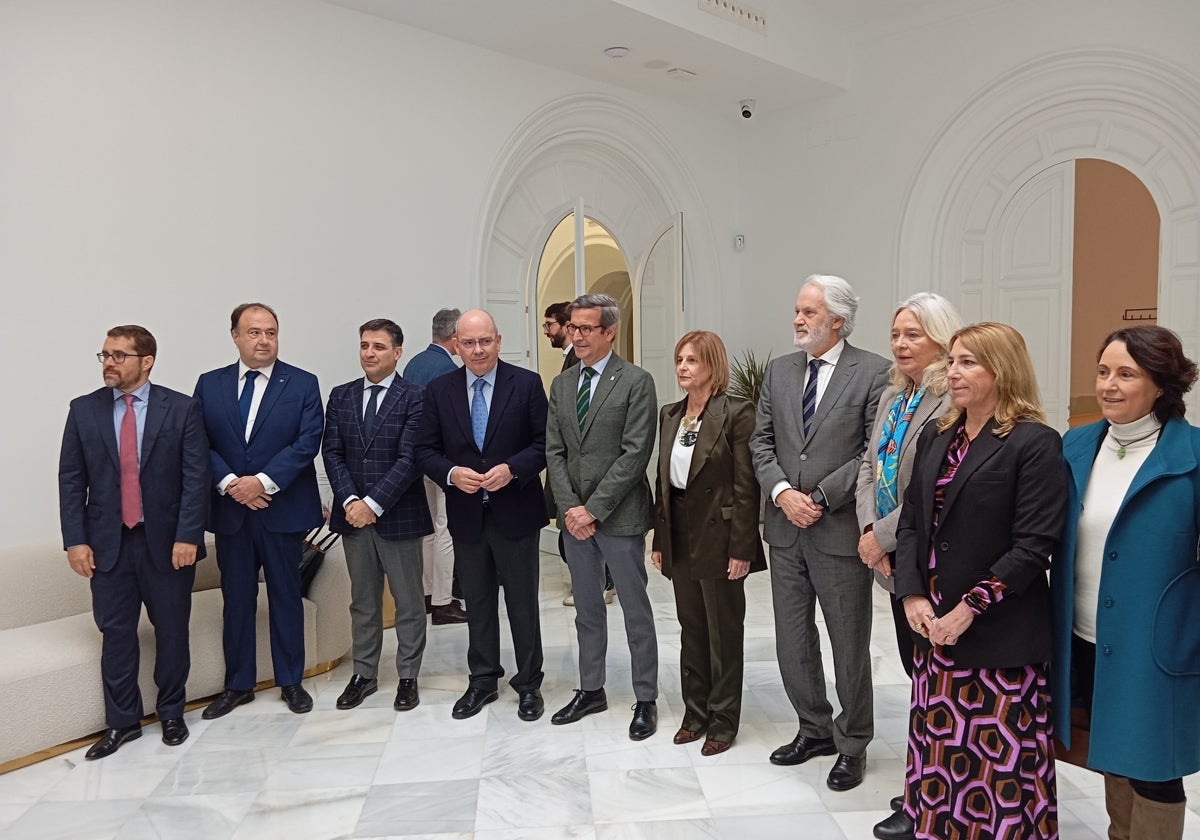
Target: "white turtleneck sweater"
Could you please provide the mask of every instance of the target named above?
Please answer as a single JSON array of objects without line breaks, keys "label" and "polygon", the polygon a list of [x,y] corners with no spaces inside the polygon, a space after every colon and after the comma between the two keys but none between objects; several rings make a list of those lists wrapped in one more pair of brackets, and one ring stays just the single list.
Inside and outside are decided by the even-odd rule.
[{"label": "white turtleneck sweater", "polygon": [[[1157,443],[1161,424],[1152,413],[1128,424],[1111,424],[1093,464],[1084,498],[1076,536],[1074,604],[1074,634],[1095,644],[1097,606],[1105,546],[1109,532],[1134,477]],[[1125,452],[1124,457],[1118,457],[1123,441]]]}]

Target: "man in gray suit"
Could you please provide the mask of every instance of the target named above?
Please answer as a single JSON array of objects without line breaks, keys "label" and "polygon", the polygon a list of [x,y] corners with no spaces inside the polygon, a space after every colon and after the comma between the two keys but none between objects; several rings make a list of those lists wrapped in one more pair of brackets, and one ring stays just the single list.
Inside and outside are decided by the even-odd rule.
[{"label": "man in gray suit", "polygon": [[[863,781],[866,748],[873,736],[873,701],[869,648],[871,624],[871,573],[857,558],[858,531],[855,504],[857,474],[890,365],[883,357],[853,347],[845,341],[853,329],[858,301],[851,286],[839,276],[810,275],[797,298],[793,341],[800,351],[771,361],[764,380],[750,447],[760,485],[768,498],[763,535],[769,545],[778,659],[784,686],[800,720],[797,737],[771,754],[772,764],[797,765],[815,756],[839,754],[826,780],[831,790],[849,790]],[[842,710],[835,719],[828,699],[815,617],[815,603],[820,603],[834,657],[835,685]]]},{"label": "man in gray suit", "polygon": [[586,294],[571,303],[567,328],[580,363],[558,375],[551,385],[546,448],[548,473],[558,509],[575,599],[581,685],[570,702],[552,717],[552,724],[574,723],[586,715],[608,709],[604,688],[607,623],[604,593],[606,563],[619,590],[630,652],[635,703],[629,734],[636,741],[652,736],[657,727],[657,641],[647,589],[645,535],[652,526],[652,498],[646,472],[654,445],[657,405],[653,379],[648,372],[620,358],[612,349],[619,319],[619,304],[607,294]]}]

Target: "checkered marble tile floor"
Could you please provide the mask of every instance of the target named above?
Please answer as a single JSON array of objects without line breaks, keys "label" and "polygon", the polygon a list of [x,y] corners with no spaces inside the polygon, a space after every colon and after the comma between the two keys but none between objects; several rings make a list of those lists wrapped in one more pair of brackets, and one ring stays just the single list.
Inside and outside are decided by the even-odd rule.
[{"label": "checkered marble tile floor", "polygon": [[[808,840],[870,839],[873,824],[887,815],[887,801],[901,790],[908,700],[906,679],[895,653],[886,596],[876,589],[872,650],[875,679],[876,737],[869,750],[866,782],[855,790],[835,794],[824,785],[832,757],[788,769],[768,763],[769,751],[794,737],[797,720],[782,688],[774,651],[769,575],[749,578],[743,723],[737,742],[729,752],[708,759],[699,755],[700,742],[676,747],[670,739],[680,720],[678,653],[679,633],[669,583],[650,570],[660,652],[659,732],[638,744],[627,738],[632,693],[619,599],[609,610],[608,710],[570,726],[552,727],[548,716],[569,699],[577,681],[572,609],[560,605],[568,574],[556,555],[541,555],[546,716],[531,724],[517,719],[515,693],[503,686],[499,700],[473,719],[454,721],[450,707],[465,688],[466,626],[431,626],[420,683],[421,706],[404,714],[391,710],[396,678],[384,672],[380,691],[355,710],[337,711],[334,701],[353,671],[348,663],[306,682],[316,706],[309,715],[293,716],[273,689],[219,721],[203,721],[198,710],[187,715],[191,738],[176,749],[161,744],[157,723],[109,759],[85,763],[82,749],[0,776],[0,834],[5,840],[65,838],[297,838],[388,837],[493,840],[559,840],[804,838]],[[1067,765],[1059,771],[1061,836],[1066,840],[1093,840],[1107,836],[1101,779]],[[1200,812],[1187,816],[1186,837],[1200,840]],[[1200,807],[1200,780],[1187,780],[1193,809]]]}]

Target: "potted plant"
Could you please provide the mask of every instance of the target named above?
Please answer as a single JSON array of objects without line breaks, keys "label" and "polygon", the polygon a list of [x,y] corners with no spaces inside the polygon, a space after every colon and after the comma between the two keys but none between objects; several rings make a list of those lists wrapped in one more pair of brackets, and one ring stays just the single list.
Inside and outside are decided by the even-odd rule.
[{"label": "potted plant", "polygon": [[757,406],[761,392],[767,366],[770,360],[770,354],[760,362],[752,350],[746,350],[739,356],[732,359],[728,392],[732,396],[747,400]]}]

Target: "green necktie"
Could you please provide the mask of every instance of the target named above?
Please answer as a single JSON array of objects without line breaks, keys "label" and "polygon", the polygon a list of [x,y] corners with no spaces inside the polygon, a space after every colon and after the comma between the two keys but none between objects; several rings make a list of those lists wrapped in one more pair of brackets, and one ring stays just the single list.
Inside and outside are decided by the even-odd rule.
[{"label": "green necktie", "polygon": [[576,405],[580,431],[582,432],[589,409],[590,404],[591,386],[590,384],[592,377],[596,375],[595,369],[591,367],[585,367],[583,370],[583,377],[577,395]]}]

